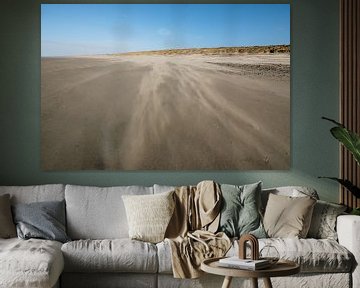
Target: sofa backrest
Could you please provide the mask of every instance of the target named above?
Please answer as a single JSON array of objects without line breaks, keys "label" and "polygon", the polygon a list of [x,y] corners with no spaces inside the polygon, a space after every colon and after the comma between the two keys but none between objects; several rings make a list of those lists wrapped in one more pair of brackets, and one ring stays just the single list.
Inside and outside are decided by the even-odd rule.
[{"label": "sofa backrest", "polygon": [[65,190],[66,209],[67,221],[67,232],[70,238],[75,239],[105,239],[128,238],[128,227],[125,209],[122,198],[123,195],[136,195],[153,194],[153,187],[133,186],[103,187],[84,186],[70,185],[66,185]]},{"label": "sofa backrest", "polygon": [[154,194],[164,193],[167,192],[175,190],[176,186],[170,186],[154,184],[153,188],[154,192]]},{"label": "sofa backrest", "polygon": [[[12,204],[37,202],[46,201],[60,201],[65,199],[66,203],[67,231],[70,238],[75,239],[103,239],[128,238],[128,227],[125,208],[122,199],[122,195],[143,195],[156,194],[172,190],[176,187],[172,186],[153,185],[153,187],[133,186],[101,187],[55,184],[49,184],[45,185],[25,186],[0,186],[0,195],[10,194]],[[319,199],[317,192],[312,188],[297,186],[287,186],[267,189],[263,189],[261,196],[262,208],[264,212],[268,200],[269,194],[272,193],[279,195],[298,197],[302,197],[308,195],[313,197]]]},{"label": "sofa backrest", "polygon": [[0,186],[0,195],[9,194],[11,197],[11,204],[23,203],[27,203],[47,201],[60,201],[64,200],[65,195],[64,190],[65,192],[65,186],[61,184],[45,184],[47,185],[24,186]]}]

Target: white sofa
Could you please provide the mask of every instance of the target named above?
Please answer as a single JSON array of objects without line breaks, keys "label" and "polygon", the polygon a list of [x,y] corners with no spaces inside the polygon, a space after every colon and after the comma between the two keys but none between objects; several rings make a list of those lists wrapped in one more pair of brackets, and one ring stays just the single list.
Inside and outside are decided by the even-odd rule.
[{"label": "white sofa", "polygon": [[[128,228],[125,211],[121,196],[131,194],[135,195],[161,193],[173,187],[155,185],[151,187],[134,186],[120,187],[95,187],[58,184],[54,185],[24,186],[0,186],[0,195],[10,194],[12,203],[26,203],[44,201],[59,201],[65,199],[66,207],[67,232],[72,241],[63,244],[53,241],[34,239],[29,240],[11,239],[0,239],[0,288],[21,287],[74,287],[79,288],[104,287],[108,288],[115,287],[221,287],[222,277],[207,274],[198,279],[174,279],[172,275],[170,247],[164,242],[154,244],[128,239]],[[326,239],[260,239],[260,246],[270,244],[276,247],[282,257],[296,261],[301,264],[301,273],[294,276],[273,278],[273,287],[360,287],[360,271],[356,263],[360,260],[360,216],[343,215],[338,217],[337,226],[339,242]],[[247,280],[234,278],[233,287],[242,284],[246,287],[251,283]],[[236,255],[238,243],[234,242],[234,246],[229,250],[228,255]],[[290,188],[278,189],[284,195],[291,193]],[[261,287],[263,281],[259,281]]]}]

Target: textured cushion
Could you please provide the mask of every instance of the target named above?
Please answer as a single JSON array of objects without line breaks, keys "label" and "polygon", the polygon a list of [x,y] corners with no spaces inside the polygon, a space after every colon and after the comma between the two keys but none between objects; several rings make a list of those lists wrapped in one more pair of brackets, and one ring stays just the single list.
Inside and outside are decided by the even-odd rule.
[{"label": "textured cushion", "polygon": [[13,207],[14,220],[16,224],[18,236],[23,239],[37,238],[65,242],[70,240],[65,231],[65,205],[64,201],[50,201],[48,202],[38,202],[26,204],[15,204]]},{"label": "textured cushion", "polygon": [[16,237],[16,231],[15,226],[13,222],[13,218],[11,213],[11,209],[10,198],[8,194],[7,194],[0,196],[0,238],[9,238]]},{"label": "textured cushion", "polygon": [[[339,244],[335,241],[326,239],[310,239],[288,238],[266,238],[262,239],[259,239],[259,248],[260,250],[266,245],[274,246],[280,254],[280,258],[294,261],[300,265],[302,273],[311,272],[334,272],[338,273],[343,272],[350,272],[354,261],[352,254],[344,247]],[[171,255],[171,249],[166,240],[157,244],[159,268],[159,274],[172,274]],[[229,256],[233,256],[238,255],[239,250],[237,241],[234,241],[233,245],[226,255]],[[250,249],[248,253],[250,257]]]},{"label": "textured cushion", "polygon": [[126,211],[129,229],[129,238],[156,243],[163,240],[168,225],[174,211],[175,203],[173,196],[173,191],[152,195],[124,195],[123,199]]},{"label": "textured cushion", "polygon": [[270,193],[263,221],[266,232],[269,237],[281,237],[285,238],[290,237],[298,237],[305,238],[309,230],[312,213],[316,200],[308,196],[304,197],[295,197],[281,196]]},{"label": "textured cushion", "polygon": [[228,185],[226,184],[221,185],[222,198],[222,208],[220,214],[220,220],[219,231],[225,232],[230,237],[239,237],[244,234],[250,233],[259,238],[267,237],[263,227],[259,210],[260,210],[260,204],[261,182],[258,183],[241,186]]},{"label": "textured cushion", "polygon": [[65,189],[67,223],[68,235],[73,239],[103,239],[128,238],[128,228],[125,210],[122,199],[122,195],[126,195],[131,194],[135,195],[148,194],[153,194],[153,188],[137,186],[130,186],[108,187],[103,188],[86,186],[67,185]]},{"label": "textured cushion", "polygon": [[337,218],[340,214],[344,213],[347,208],[343,205],[340,205],[319,200],[318,200],[314,207],[310,228],[307,237],[319,239],[330,239],[337,240],[336,226],[336,222]]},{"label": "textured cushion", "polygon": [[9,194],[11,199],[11,204],[22,203],[42,202],[47,201],[60,201],[64,200],[64,192],[65,186],[61,184],[46,184],[48,185],[24,186],[0,186],[0,195]]},{"label": "textured cushion", "polygon": [[0,239],[0,287],[16,287],[21,288],[25,287],[29,288],[48,287],[53,287],[57,281],[63,269],[64,265],[63,256],[61,252],[61,243],[54,241],[36,239],[24,240],[16,238],[10,239]]},{"label": "textured cushion", "polygon": [[112,240],[106,239],[104,240],[81,240],[68,242],[63,245],[61,249],[63,253],[65,261],[65,271],[70,272],[120,272],[143,273],[155,273],[157,270],[157,255],[156,247],[154,244],[128,239],[114,239]]},{"label": "textured cushion", "polygon": [[[324,239],[315,239],[307,238],[309,239],[289,238],[269,238],[265,239],[259,239],[259,247],[260,251],[264,246],[274,246],[278,252],[281,259],[285,259],[293,261],[300,265],[302,273],[307,272],[311,273],[320,272],[328,273],[329,272],[334,272],[338,273],[343,272],[350,272],[354,262],[353,255],[343,246],[334,240]],[[228,252],[227,256],[234,256],[238,251],[238,246],[236,241],[233,246]]]}]

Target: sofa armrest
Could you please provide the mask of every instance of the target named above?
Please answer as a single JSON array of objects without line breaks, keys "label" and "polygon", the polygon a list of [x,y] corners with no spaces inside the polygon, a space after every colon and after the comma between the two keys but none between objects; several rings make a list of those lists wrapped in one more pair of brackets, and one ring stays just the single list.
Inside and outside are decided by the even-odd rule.
[{"label": "sofa armrest", "polygon": [[337,217],[337,231],[339,244],[345,247],[354,255],[355,259],[355,263],[352,275],[353,287],[360,287],[360,227],[360,216],[352,215],[342,215]]}]

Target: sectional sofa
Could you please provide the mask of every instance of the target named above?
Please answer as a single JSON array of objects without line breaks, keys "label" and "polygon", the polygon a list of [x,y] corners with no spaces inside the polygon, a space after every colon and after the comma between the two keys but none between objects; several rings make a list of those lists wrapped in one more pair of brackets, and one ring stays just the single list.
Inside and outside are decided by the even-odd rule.
[{"label": "sectional sofa", "polygon": [[[55,241],[36,239],[23,240],[18,238],[0,239],[0,288],[21,287],[74,287],[78,288],[87,287],[127,287],[221,287],[222,277],[207,274],[197,279],[174,279],[172,275],[171,252],[169,245],[165,241],[155,244],[129,239],[127,219],[122,198],[123,195],[149,195],[169,191],[175,187],[155,185],[151,187],[134,186],[120,187],[96,187],[53,184],[55,185],[23,186],[0,186],[0,195],[11,194],[11,204],[66,200],[66,224],[67,234],[72,240],[63,244]],[[360,287],[360,271],[357,264],[360,259],[360,216],[342,215],[337,217],[337,227],[338,241],[331,239],[320,239],[272,238],[260,239],[260,248],[265,245],[275,246],[281,257],[298,262],[301,266],[301,273],[290,277],[273,278],[273,287]],[[317,197],[316,191],[302,187],[283,187],[262,190],[262,201],[265,206],[268,194],[272,193],[297,197],[302,195],[294,195],[295,191],[302,191]],[[233,286],[240,285],[251,285],[246,279],[234,279]],[[238,249],[236,240],[227,255],[236,255]]]}]

